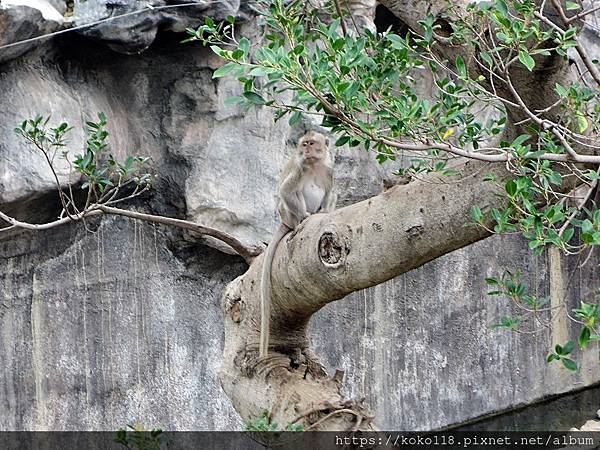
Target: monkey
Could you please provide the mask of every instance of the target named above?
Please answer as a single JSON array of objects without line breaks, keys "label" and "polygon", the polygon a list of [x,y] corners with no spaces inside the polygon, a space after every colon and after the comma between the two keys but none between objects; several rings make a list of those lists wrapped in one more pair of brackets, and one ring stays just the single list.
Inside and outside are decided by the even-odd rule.
[{"label": "monkey", "polygon": [[333,161],[329,149],[329,140],[323,135],[317,132],[309,131],[299,139],[297,148],[285,166],[281,174],[278,190],[279,194],[278,212],[282,222],[266,249],[261,274],[261,321],[259,357],[263,358],[267,356],[268,351],[270,327],[270,300],[272,264],[279,242],[311,214],[331,212],[335,207],[336,199],[333,181]]}]

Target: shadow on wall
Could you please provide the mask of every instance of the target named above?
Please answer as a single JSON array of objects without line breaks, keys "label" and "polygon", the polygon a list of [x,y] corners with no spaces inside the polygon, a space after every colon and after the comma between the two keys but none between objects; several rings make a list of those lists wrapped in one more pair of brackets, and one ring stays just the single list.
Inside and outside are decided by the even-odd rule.
[{"label": "shadow on wall", "polygon": [[466,425],[460,425],[456,427],[449,427],[454,431],[530,431],[567,431],[574,427],[579,428],[588,420],[595,418],[600,406],[600,383],[589,388],[548,399],[533,405],[526,406],[520,409],[481,419]]}]

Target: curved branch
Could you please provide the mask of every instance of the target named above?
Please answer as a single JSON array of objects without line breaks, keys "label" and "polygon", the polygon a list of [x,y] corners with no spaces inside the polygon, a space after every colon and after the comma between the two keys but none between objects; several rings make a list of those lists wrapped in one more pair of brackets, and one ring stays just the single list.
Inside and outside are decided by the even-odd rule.
[{"label": "curved branch", "polygon": [[136,212],[104,205],[92,204],[87,210],[73,216],[42,224],[35,224],[19,221],[11,217],[0,211],[0,218],[12,226],[0,229],[0,233],[10,229],[19,228],[28,230],[39,231],[50,229],[67,223],[105,214],[122,216],[154,223],[172,226],[192,231],[199,234],[213,237],[223,242],[229,246],[249,263],[258,255],[263,251],[261,247],[245,244],[235,237],[221,230],[216,229],[204,226],[190,221]]},{"label": "curved branch", "polygon": [[273,306],[276,325],[286,328],[291,324],[305,321],[320,308],[355,291],[379,284],[459,248],[464,247],[488,236],[489,232],[480,227],[472,226],[471,207],[478,204],[485,213],[493,207],[500,207],[498,194],[504,189],[501,183],[486,181],[486,175],[492,171],[498,180],[507,174],[504,167],[492,167],[486,172],[482,170],[483,162],[470,162],[463,165],[462,180],[432,175],[405,185],[400,185],[368,200],[325,214],[313,216],[279,247],[273,262],[273,285],[285,286],[283,293],[273,292]]},{"label": "curved branch", "polygon": [[263,251],[262,247],[251,245],[247,245],[232,235],[220,230],[195,223],[190,221],[143,213],[112,207],[101,205],[97,205],[98,209],[107,214],[118,215],[160,224],[172,226],[189,230],[203,235],[210,236],[219,240],[228,245],[248,262],[250,262]]}]

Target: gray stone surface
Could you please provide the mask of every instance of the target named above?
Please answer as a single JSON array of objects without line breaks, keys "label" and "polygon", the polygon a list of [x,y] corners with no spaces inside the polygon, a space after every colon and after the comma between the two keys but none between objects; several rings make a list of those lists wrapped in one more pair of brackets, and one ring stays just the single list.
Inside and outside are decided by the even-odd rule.
[{"label": "gray stone surface", "polygon": [[495,415],[451,429],[455,431],[492,431],[496,430],[513,431],[520,431],[524,430],[533,431],[566,431],[579,426],[590,418],[594,416],[594,412],[600,403],[600,385],[594,387],[550,398],[543,402],[536,403],[509,412],[505,414]]},{"label": "gray stone surface", "polygon": [[[84,144],[83,123],[103,111],[108,115],[113,153],[121,157],[129,152],[152,156],[156,163],[160,183],[170,183],[169,179],[175,176],[183,184],[187,218],[223,229],[250,243],[260,244],[268,240],[276,225],[276,204],[275,187],[277,175],[304,128],[291,130],[284,119],[274,125],[272,112],[264,109],[245,111],[235,106],[224,106],[224,100],[240,91],[237,81],[226,79],[212,81],[212,72],[221,64],[211,51],[192,44],[181,45],[179,35],[164,37],[165,41],[156,45],[156,49],[134,59],[114,54],[103,46],[75,39],[71,36],[56,39],[57,51],[41,49],[27,59],[6,64],[0,74],[0,100],[11,108],[0,108],[0,152],[4,160],[0,167],[0,203],[18,202],[55,189],[55,181],[40,152],[14,133],[13,128],[24,119],[40,114],[52,114],[52,124],[66,121],[75,127],[70,136],[70,156],[81,153]],[[381,192],[383,175],[391,170],[380,167],[366,152],[345,148],[336,150],[340,205],[348,204]],[[64,183],[70,179],[67,162],[57,157],[56,164],[60,181]],[[248,25],[246,34],[251,35],[252,25]]]},{"label": "gray stone surface", "polygon": [[[62,27],[64,20],[60,10],[61,6],[65,6],[63,1],[57,0],[51,2],[47,0],[3,0],[0,4],[0,47],[15,43],[58,30]],[[40,41],[36,41],[0,49],[0,63],[16,57],[39,45]]]},{"label": "gray stone surface", "polygon": [[91,233],[80,227],[64,227],[51,234],[24,235],[0,241],[0,360],[0,429],[56,430],[113,429],[137,422],[148,426],[172,429],[236,429],[241,426],[238,417],[221,391],[217,377],[222,337],[219,294],[225,283],[245,270],[242,263],[207,247],[197,247],[185,263],[168,249],[161,229],[120,219],[90,223]]},{"label": "gray stone surface", "polygon": [[223,20],[228,16],[239,16],[240,0],[198,2],[197,0],[169,1],[155,0],[151,1],[143,0],[101,0],[89,1],[75,0],[74,17],[76,27],[107,19],[111,19],[100,24],[80,30],[82,34],[107,43],[113,50],[127,54],[139,53],[147,49],[155,39],[158,29],[182,32],[188,27],[196,27],[201,24],[203,17],[210,17],[216,20]]},{"label": "gray stone surface", "polygon": [[[0,429],[114,429],[135,421],[168,429],[234,429],[242,426],[216,380],[223,333],[218,303],[223,285],[245,270],[242,261],[199,244],[196,238],[175,231],[115,218],[78,226],[67,226],[50,233],[20,233],[0,238]],[[53,121],[68,120],[77,130],[71,138],[73,154],[81,151],[84,137],[79,128],[84,120],[103,110],[109,117],[113,151],[120,157],[130,153],[152,155],[159,177],[155,191],[131,207],[175,217],[184,217],[228,230],[250,242],[266,241],[275,226],[275,176],[303,127],[290,130],[284,121],[274,125],[267,110],[242,111],[222,103],[240,87],[230,80],[211,80],[212,71],[220,64],[211,52],[196,45],[180,45],[181,36],[162,33],[142,56],[117,55],[102,44],[68,34],[20,58],[3,64],[0,73],[0,201],[10,213],[32,220],[49,219],[57,214],[53,181],[39,154],[15,138],[11,128],[28,116],[53,113]],[[359,292],[319,312],[312,325],[314,344],[330,368],[346,369],[348,395],[368,398],[383,429],[430,429],[457,423],[600,382],[597,356],[591,352],[582,357],[582,369],[577,375],[544,361],[550,345],[576,336],[576,330],[560,321],[549,331],[536,337],[493,332],[488,327],[505,312],[508,306],[486,298],[482,278],[509,268],[522,268],[538,295],[550,294],[550,286],[567,289],[572,304],[591,295],[599,274],[594,260],[565,284],[576,262],[532,258],[524,243],[514,238],[492,238],[434,261],[428,265],[375,288]],[[378,166],[367,153],[343,148],[336,153],[336,174],[341,206],[378,193],[388,168]],[[256,28],[249,22],[242,32],[251,36]],[[59,167],[63,183],[67,178],[66,166]]]}]

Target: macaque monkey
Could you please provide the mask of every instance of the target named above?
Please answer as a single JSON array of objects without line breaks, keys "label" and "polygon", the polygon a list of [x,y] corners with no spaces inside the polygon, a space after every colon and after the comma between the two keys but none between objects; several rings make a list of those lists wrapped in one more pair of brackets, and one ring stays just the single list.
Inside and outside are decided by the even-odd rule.
[{"label": "macaque monkey", "polygon": [[274,235],[265,252],[261,277],[261,323],[259,356],[263,358],[267,356],[269,342],[270,324],[270,307],[271,273],[272,264],[277,247],[285,235],[295,228],[310,215],[319,212],[329,212],[334,209],[336,200],[333,187],[333,161],[328,147],[329,143],[328,139],[320,133],[310,131],[300,138],[297,149],[284,168],[280,178],[278,210],[282,223]]}]

